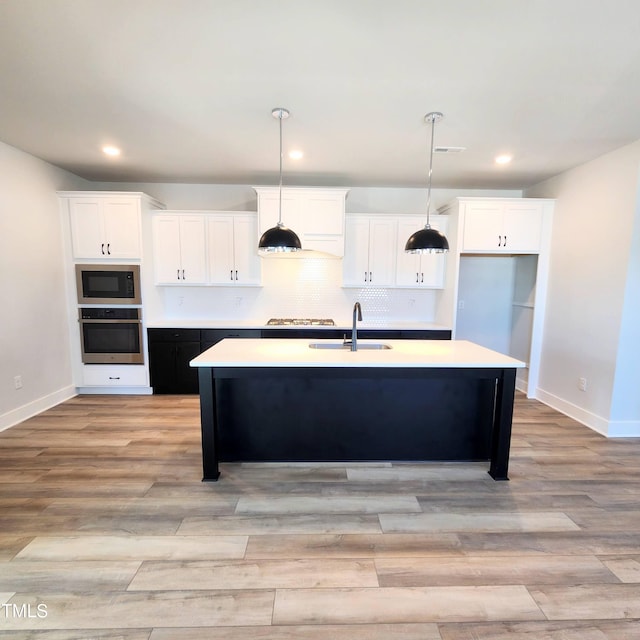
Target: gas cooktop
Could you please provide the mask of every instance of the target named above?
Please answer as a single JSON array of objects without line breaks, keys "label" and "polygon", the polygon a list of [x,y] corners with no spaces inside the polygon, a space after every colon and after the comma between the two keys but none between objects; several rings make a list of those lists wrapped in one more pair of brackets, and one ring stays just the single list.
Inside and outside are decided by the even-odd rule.
[{"label": "gas cooktop", "polygon": [[335,326],[333,319],[320,318],[322,319],[314,318],[272,318],[268,320],[267,325],[292,326],[305,326],[309,325],[316,326]]}]

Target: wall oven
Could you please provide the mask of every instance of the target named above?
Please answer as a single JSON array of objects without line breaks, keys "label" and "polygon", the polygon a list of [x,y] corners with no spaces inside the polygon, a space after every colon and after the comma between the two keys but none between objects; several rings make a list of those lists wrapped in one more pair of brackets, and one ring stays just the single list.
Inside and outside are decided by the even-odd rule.
[{"label": "wall oven", "polygon": [[78,300],[79,304],[99,304],[103,305],[136,304],[141,304],[140,275],[140,265],[80,264],[76,264],[76,277]]},{"label": "wall oven", "polygon": [[80,336],[81,340],[82,362],[86,364],[144,364],[142,337],[141,309],[137,308],[105,308],[91,307],[79,309]]}]

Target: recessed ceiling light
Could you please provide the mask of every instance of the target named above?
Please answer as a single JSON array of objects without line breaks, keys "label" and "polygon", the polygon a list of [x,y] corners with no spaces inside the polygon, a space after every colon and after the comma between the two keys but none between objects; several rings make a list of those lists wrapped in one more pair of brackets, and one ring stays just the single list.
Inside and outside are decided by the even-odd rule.
[{"label": "recessed ceiling light", "polygon": [[121,150],[120,149],[113,146],[104,146],[102,149],[103,153],[109,156],[115,157],[120,155],[121,154]]},{"label": "recessed ceiling light", "polygon": [[505,164],[509,164],[512,160],[512,156],[507,154],[503,154],[496,157],[495,160],[496,164],[505,165]]},{"label": "recessed ceiling light", "polygon": [[298,160],[302,159],[304,155],[303,151],[299,150],[293,150],[289,152],[289,158],[294,160]]}]

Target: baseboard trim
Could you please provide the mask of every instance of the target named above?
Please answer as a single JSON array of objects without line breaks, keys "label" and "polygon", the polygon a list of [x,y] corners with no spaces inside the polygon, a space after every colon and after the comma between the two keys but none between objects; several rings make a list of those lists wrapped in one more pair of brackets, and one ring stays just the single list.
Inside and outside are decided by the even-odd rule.
[{"label": "baseboard trim", "polygon": [[536,393],[536,399],[567,416],[590,428],[600,434],[610,438],[629,437],[640,437],[640,421],[610,421],[544,390],[537,388]]},{"label": "baseboard trim", "polygon": [[0,416],[0,431],[3,431],[17,424],[67,400],[77,395],[76,389],[73,385],[64,388],[10,411]]},{"label": "baseboard trim", "polygon": [[77,390],[78,394],[83,395],[153,395],[153,387],[141,387],[137,386],[135,387],[78,387]]}]

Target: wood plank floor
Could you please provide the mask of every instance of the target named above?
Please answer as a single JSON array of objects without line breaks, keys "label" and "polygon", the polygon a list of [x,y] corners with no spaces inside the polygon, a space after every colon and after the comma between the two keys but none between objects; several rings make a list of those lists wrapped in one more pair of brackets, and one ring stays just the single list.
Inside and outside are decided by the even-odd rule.
[{"label": "wood plank floor", "polygon": [[628,640],[640,638],[640,439],[608,440],[543,405],[517,395],[509,482],[494,482],[487,474],[488,464],[222,464],[218,483],[202,483],[198,398],[194,396],[82,396],[70,400],[0,434],[0,638],[12,639],[251,640],[503,640]]}]

